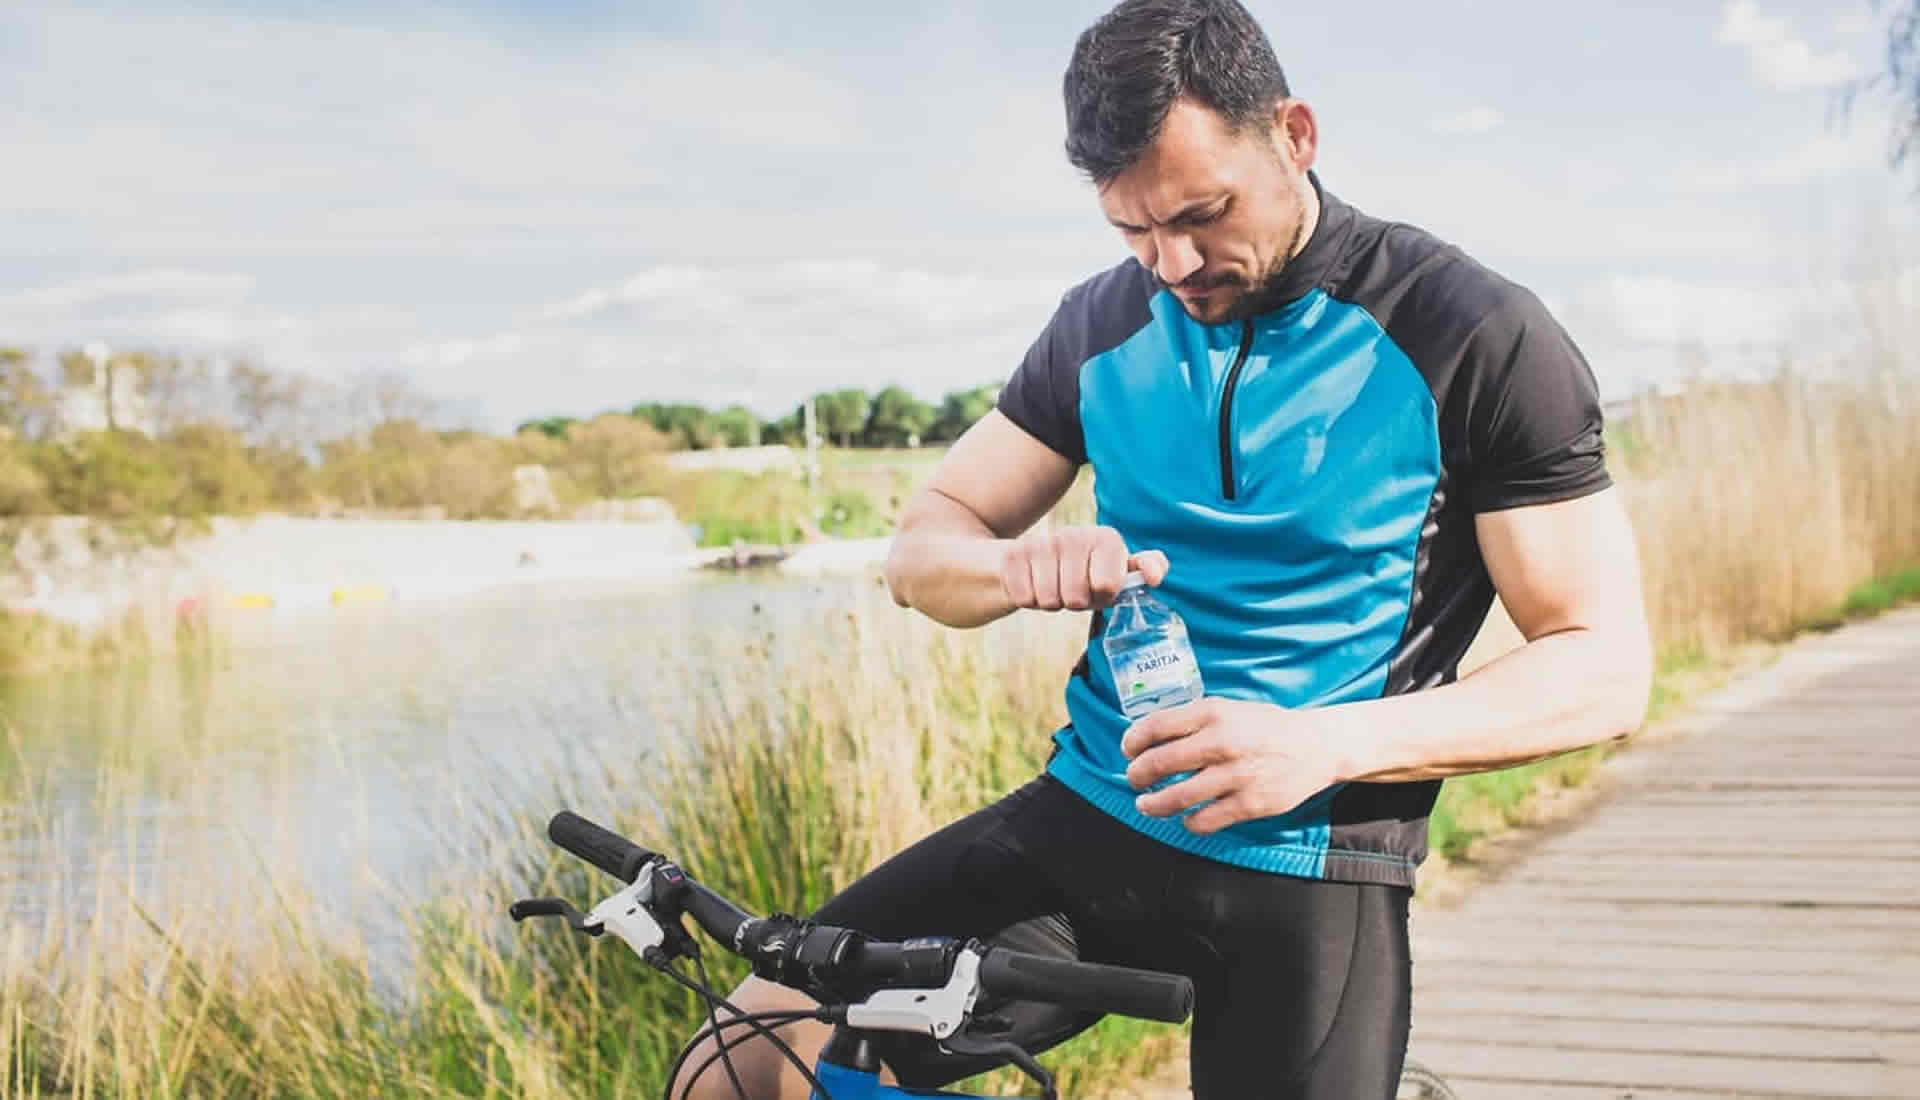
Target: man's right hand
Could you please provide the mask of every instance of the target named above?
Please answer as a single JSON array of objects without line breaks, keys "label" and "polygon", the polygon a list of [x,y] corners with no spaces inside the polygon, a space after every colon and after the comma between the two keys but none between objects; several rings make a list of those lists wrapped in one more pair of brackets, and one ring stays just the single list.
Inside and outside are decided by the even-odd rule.
[{"label": "man's right hand", "polygon": [[1150,586],[1160,584],[1170,567],[1164,553],[1154,550],[1130,552],[1117,529],[1103,526],[1075,526],[1049,530],[1033,530],[1005,544],[1000,577],[1007,598],[1014,607],[1044,610],[1086,610],[1108,606],[1120,590],[1127,572],[1141,572]]}]

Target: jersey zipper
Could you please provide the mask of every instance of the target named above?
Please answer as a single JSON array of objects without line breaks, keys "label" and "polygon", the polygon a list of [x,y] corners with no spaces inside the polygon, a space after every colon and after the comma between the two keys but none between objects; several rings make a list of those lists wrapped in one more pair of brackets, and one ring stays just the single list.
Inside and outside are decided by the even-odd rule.
[{"label": "jersey zipper", "polygon": [[1235,481],[1232,451],[1232,403],[1239,376],[1249,354],[1253,340],[1253,321],[1249,319],[1243,322],[1242,338],[1234,361],[1226,378],[1220,405],[1219,434],[1223,495],[1229,502],[1235,499]]}]

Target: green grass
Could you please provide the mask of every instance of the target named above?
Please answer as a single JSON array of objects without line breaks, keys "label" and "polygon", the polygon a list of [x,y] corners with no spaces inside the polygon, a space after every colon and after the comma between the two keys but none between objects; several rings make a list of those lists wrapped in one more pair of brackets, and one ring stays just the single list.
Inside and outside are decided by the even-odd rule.
[{"label": "green grass", "polygon": [[1805,624],[1807,629],[1830,630],[1849,622],[1871,617],[1901,605],[1920,600],[1920,564],[1898,570],[1884,577],[1866,582],[1851,589],[1838,606],[1823,614],[1816,616]]}]

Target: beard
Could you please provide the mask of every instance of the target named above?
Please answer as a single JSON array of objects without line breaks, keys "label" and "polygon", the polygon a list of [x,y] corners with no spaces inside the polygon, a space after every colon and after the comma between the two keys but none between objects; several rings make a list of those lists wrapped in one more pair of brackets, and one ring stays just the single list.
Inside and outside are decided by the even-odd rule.
[{"label": "beard", "polygon": [[[1252,283],[1237,275],[1209,281],[1205,285],[1210,291],[1216,289],[1242,288],[1218,318],[1208,323],[1235,323],[1276,309],[1290,301],[1287,290],[1280,286],[1282,276],[1304,247],[1308,219],[1304,208],[1300,213],[1289,244]],[[1201,321],[1183,300],[1181,306],[1195,321]]]}]

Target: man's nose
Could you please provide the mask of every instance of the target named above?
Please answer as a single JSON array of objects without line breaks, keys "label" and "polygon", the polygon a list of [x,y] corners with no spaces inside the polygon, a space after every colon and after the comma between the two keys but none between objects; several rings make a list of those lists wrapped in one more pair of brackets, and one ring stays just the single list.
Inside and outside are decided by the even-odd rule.
[{"label": "man's nose", "polygon": [[1184,233],[1158,233],[1155,240],[1156,256],[1155,274],[1168,286],[1176,286],[1203,267],[1203,260],[1189,235]]}]

